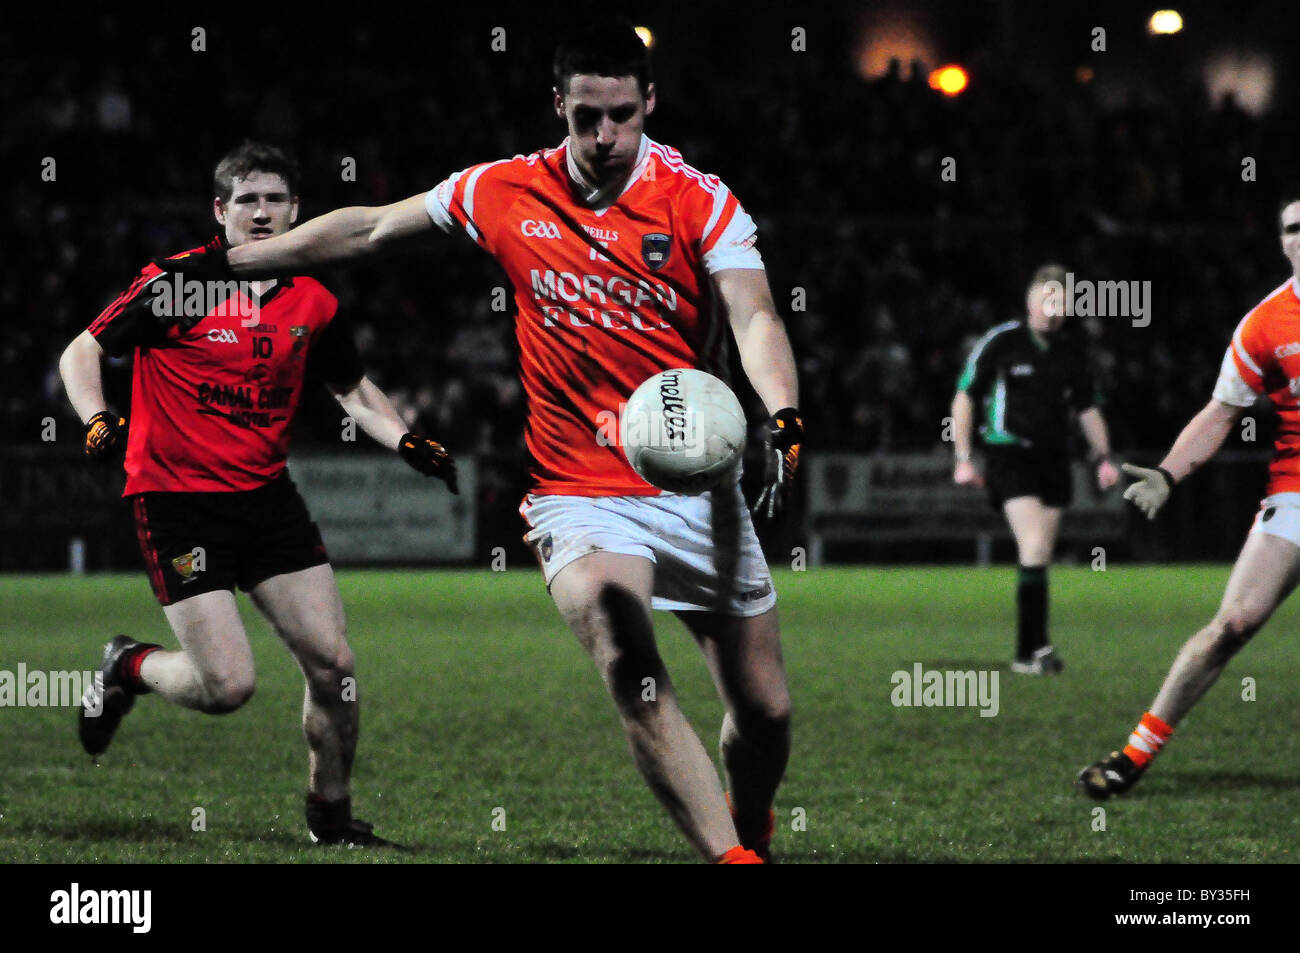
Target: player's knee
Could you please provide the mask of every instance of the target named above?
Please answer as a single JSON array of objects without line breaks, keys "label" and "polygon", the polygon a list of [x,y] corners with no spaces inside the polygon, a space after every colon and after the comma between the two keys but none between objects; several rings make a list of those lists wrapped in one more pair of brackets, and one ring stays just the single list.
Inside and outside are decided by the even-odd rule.
[{"label": "player's knee", "polygon": [[743,739],[756,743],[767,743],[789,737],[791,721],[791,708],[788,698],[765,700],[737,708],[733,715],[733,719],[737,732]]},{"label": "player's knee", "polygon": [[303,668],[314,697],[319,699],[338,698],[346,698],[348,694],[349,681],[355,678],[355,655],[345,640],[339,640],[334,647],[313,657]]},{"label": "player's knee", "polygon": [[657,653],[644,651],[626,651],[618,654],[609,665],[607,679],[610,693],[625,718],[641,721],[652,719],[656,715],[663,696],[671,696],[671,687],[664,664]]},{"label": "player's knee", "polygon": [[1236,654],[1259,629],[1263,621],[1258,615],[1240,606],[1233,606],[1221,611],[1217,616],[1213,625],[1214,635],[1210,648],[1215,655],[1228,658]]},{"label": "player's knee", "polygon": [[223,673],[206,677],[204,683],[203,711],[210,714],[224,714],[232,712],[243,706],[253,695],[255,686],[253,674],[250,670]]},{"label": "player's knee", "polygon": [[1052,546],[1051,541],[1044,538],[1030,536],[1018,546],[1020,561],[1021,566],[1045,566],[1050,561]]}]

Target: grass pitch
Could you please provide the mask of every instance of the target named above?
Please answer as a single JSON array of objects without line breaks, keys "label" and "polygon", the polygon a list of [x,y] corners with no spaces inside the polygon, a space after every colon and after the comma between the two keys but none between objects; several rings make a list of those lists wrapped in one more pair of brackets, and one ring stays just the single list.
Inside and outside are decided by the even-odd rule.
[{"label": "grass pitch", "polygon": [[[1052,572],[1052,632],[1068,668],[1061,678],[1012,676],[1014,568],[829,568],[777,575],[787,663],[795,707],[794,754],[777,805],[776,850],[782,862],[1291,862],[1300,843],[1300,672],[1294,635],[1300,604],[1285,605],[1184,723],[1149,776],[1129,796],[1106,803],[1104,824],[1071,784],[1080,767],[1120,745],[1147,706],[1180,643],[1214,613],[1228,567],[1112,567],[1107,572],[1059,568]],[[597,676],[549,602],[536,571],[340,572],[361,685],[362,731],[353,792],[356,813],[414,850],[404,854],[312,848],[302,819],[307,757],[299,728],[302,679],[289,655],[241,597],[258,667],[258,691],[239,713],[211,718],[142,697],[98,767],[80,751],[72,708],[0,708],[0,862],[691,862],[696,859],[639,778]],[[116,631],[175,645],[142,574],[114,576],[4,578],[0,670],[93,669],[103,642]],[[894,707],[891,674],[920,662],[928,670],[999,670],[999,713],[985,718],[973,707]],[[656,613],[660,646],[688,715],[713,750],[722,710],[693,643],[673,616]],[[1254,701],[1244,700],[1244,678],[1254,679]]]}]

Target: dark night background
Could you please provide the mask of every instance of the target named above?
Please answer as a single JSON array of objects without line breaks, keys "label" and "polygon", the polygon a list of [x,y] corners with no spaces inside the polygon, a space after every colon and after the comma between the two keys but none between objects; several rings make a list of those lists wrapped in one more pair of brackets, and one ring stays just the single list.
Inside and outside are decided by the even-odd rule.
[{"label": "dark night background", "polygon": [[[1241,315],[1288,276],[1275,223],[1278,192],[1293,175],[1298,6],[1288,2],[1178,3],[1187,25],[1175,37],[1149,37],[1144,24],[1155,7],[1125,2],[1047,5],[1009,0],[1000,3],[820,4],[810,12],[751,5],[623,5],[631,21],[651,27],[660,104],[646,131],[729,184],[759,224],[760,246],[798,358],[810,450],[946,452],[939,437],[961,363],[977,335],[1020,312],[1027,276],[1048,258],[1094,280],[1151,280],[1154,303],[1150,327],[1134,329],[1126,319],[1076,319],[1075,331],[1100,371],[1115,448],[1134,458],[1161,452],[1210,394],[1226,342]],[[388,203],[428,189],[466,165],[556,145],[565,132],[550,110],[550,60],[559,20],[491,3],[468,15],[430,6],[419,18],[368,4],[352,20],[332,10],[132,13],[119,10],[9,18],[0,32],[0,84],[4,254],[0,258],[0,436],[5,454],[42,452],[41,419],[79,432],[57,376],[57,356],[149,259],[211,237],[211,170],[220,155],[248,135],[277,142],[296,152],[304,169],[302,220],[343,205]],[[414,425],[462,455],[482,455],[484,520],[511,526],[523,479],[521,391],[515,376],[511,316],[490,311],[491,291],[504,277],[470,242],[446,239],[428,257],[323,276],[340,297],[372,377],[395,397]],[[1262,485],[1263,468],[1256,465],[1205,494],[1234,518],[1233,540]],[[324,395],[303,407],[297,440],[306,447],[337,439],[339,410]],[[930,89],[924,75],[946,62],[966,67],[971,85],[954,99]],[[129,364],[105,370],[110,401],[128,408]],[[16,533],[31,494],[8,485],[6,534]],[[34,548],[4,546],[3,568],[42,563]],[[1227,448],[1265,455],[1268,426],[1254,443]],[[957,181],[940,181],[942,157],[956,158]],[[340,181],[343,157],[356,158],[357,182]],[[206,29],[206,52],[191,51],[193,27]],[[40,179],[45,156],[57,160],[57,181]],[[1106,29],[1106,52],[1091,50],[1093,27]],[[491,51],[493,28],[506,29],[506,52]],[[791,50],[793,29],[806,29],[806,52]],[[1242,181],[1243,158],[1256,160],[1257,181]],[[806,311],[791,310],[794,288],[806,291]],[[901,58],[896,75],[880,75],[891,53]],[[763,417],[750,393],[751,421]]]}]

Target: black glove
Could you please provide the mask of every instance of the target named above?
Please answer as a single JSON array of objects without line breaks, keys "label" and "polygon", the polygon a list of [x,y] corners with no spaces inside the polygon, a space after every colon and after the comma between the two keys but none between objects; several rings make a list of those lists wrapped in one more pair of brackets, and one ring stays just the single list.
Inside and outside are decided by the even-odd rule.
[{"label": "black glove", "polygon": [[85,453],[89,458],[98,462],[107,462],[118,456],[120,451],[124,451],[127,437],[127,421],[116,414],[106,410],[95,414],[86,424],[84,445]]},{"label": "black glove", "polygon": [[398,450],[403,460],[414,469],[428,476],[435,476],[445,481],[452,493],[459,494],[455,461],[444,447],[434,440],[407,433],[401,439]]},{"label": "black glove", "polygon": [[[168,274],[180,274],[185,281],[214,282],[225,283],[237,280],[228,263],[227,252],[229,246],[224,235],[218,234],[199,249],[175,257],[153,258],[153,264]],[[204,314],[180,314],[159,316],[164,326],[176,323],[182,332],[188,332],[204,318]]]},{"label": "black glove", "polygon": [[765,439],[765,467],[764,488],[753,507],[753,514],[771,521],[781,511],[787,502],[798,466],[800,449],[803,436],[803,425],[798,411],[793,408],[784,408],[768,419],[766,426]]},{"label": "black glove", "polygon": [[230,267],[227,256],[229,245],[224,236],[219,234],[215,236],[199,249],[189,251],[177,256],[153,259],[153,264],[167,273],[179,273],[187,278],[202,281],[232,281],[237,279]]}]

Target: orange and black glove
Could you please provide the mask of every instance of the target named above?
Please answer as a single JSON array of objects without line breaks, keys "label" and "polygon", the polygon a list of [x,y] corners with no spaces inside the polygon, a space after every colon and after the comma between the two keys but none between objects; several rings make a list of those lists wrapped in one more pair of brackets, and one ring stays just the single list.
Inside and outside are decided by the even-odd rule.
[{"label": "orange and black glove", "polygon": [[111,411],[105,410],[94,415],[86,424],[85,431],[84,449],[87,457],[97,462],[109,462],[124,453],[127,436],[127,421]]},{"label": "orange and black glove", "polygon": [[753,507],[753,515],[771,521],[781,512],[788,502],[798,467],[800,450],[803,437],[803,427],[801,418],[796,408],[784,408],[769,418],[766,424],[764,453],[765,459],[764,488]]},{"label": "orange and black glove", "polygon": [[404,461],[418,472],[444,480],[452,493],[459,494],[455,461],[444,447],[434,440],[407,433],[402,438],[397,449]]}]

